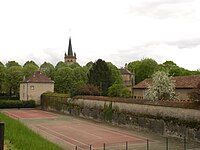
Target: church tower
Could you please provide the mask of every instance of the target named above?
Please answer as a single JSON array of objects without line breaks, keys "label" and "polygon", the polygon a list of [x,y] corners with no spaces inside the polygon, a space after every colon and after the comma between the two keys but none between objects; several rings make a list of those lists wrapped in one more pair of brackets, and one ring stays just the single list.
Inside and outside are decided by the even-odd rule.
[{"label": "church tower", "polygon": [[69,39],[68,52],[68,53],[67,55],[65,51],[64,61],[65,63],[70,65],[71,64],[76,63],[76,53],[73,54],[72,46],[71,41],[71,36]]}]

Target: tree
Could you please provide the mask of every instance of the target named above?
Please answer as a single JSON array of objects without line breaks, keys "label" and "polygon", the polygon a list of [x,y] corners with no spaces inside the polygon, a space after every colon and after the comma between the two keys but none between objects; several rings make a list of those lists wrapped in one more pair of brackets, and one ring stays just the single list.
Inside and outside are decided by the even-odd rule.
[{"label": "tree", "polygon": [[157,72],[158,66],[158,65],[156,61],[150,58],[146,58],[140,61],[135,61],[128,64],[128,70],[132,72],[134,75],[135,73],[135,80],[136,84],[142,81],[147,78],[151,77],[156,70]]},{"label": "tree", "polygon": [[74,84],[75,79],[74,77],[74,73],[73,69],[72,69],[69,67],[65,67],[58,69],[55,73],[55,78],[54,76],[55,84],[55,91],[61,93],[70,93],[72,88]]},{"label": "tree", "polygon": [[32,61],[28,61],[22,66],[25,67],[27,65],[33,65],[37,67],[38,69],[39,67],[35,62],[31,60]]},{"label": "tree", "polygon": [[38,66],[38,65],[34,63],[36,62],[31,61],[27,61],[23,66],[23,75],[26,77],[31,75],[36,71],[37,71],[39,67]]},{"label": "tree", "polygon": [[4,83],[5,79],[5,68],[3,64],[3,63],[0,62],[0,93],[6,92],[4,90],[4,85],[5,81]]},{"label": "tree", "polygon": [[112,84],[112,80],[111,77],[112,79],[111,71],[108,66],[106,62],[100,59],[98,59],[93,65],[91,69],[89,70],[88,77],[89,84],[91,84],[95,86],[98,86],[100,91],[102,95],[107,95],[108,91],[108,89],[111,85]]},{"label": "tree", "polygon": [[7,93],[9,93],[10,96],[14,95],[17,96],[19,95],[19,91],[20,81],[22,81],[23,77],[22,68],[19,66],[13,66],[11,67],[10,67],[6,69],[6,73],[5,82],[6,82],[5,86]]},{"label": "tree", "polygon": [[100,92],[97,86],[91,85],[85,85],[81,87],[80,87],[77,92],[77,95],[91,95],[96,96],[100,95]]},{"label": "tree", "polygon": [[167,73],[159,71],[153,75],[152,84],[148,86],[148,88],[145,92],[145,99],[154,100],[170,100],[175,99],[175,86],[174,81],[170,78],[172,77],[168,77]]},{"label": "tree", "polygon": [[83,68],[86,72],[87,74],[92,67],[93,65],[93,62],[91,61],[89,62],[84,66],[83,67]]},{"label": "tree", "polygon": [[121,84],[113,84],[113,85],[109,87],[108,92],[108,96],[115,97],[122,97],[127,98],[131,97],[131,93],[130,90],[129,90],[124,86]]},{"label": "tree", "polygon": [[13,66],[20,66],[18,62],[12,61],[8,61],[5,66],[7,67],[5,68],[9,68]]},{"label": "tree", "polygon": [[123,84],[122,77],[122,76],[118,68],[110,62],[107,63],[107,64],[111,72],[111,76],[112,84]]},{"label": "tree", "polygon": [[51,63],[45,62],[40,66],[40,70],[47,76],[53,80],[54,78],[55,69],[53,65]]},{"label": "tree", "polygon": [[195,89],[194,89],[188,94],[190,99],[196,102],[200,102],[200,81]]},{"label": "tree", "polygon": [[61,61],[60,62],[59,61],[55,67],[56,71],[57,70],[64,67],[69,67],[67,64]]}]

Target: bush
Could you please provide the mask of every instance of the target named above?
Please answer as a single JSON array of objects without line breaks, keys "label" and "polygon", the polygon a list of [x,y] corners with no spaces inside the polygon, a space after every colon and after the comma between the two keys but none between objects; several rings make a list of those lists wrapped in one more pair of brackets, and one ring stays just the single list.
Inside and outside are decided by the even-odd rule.
[{"label": "bush", "polygon": [[35,101],[33,100],[26,101],[12,100],[0,100],[0,108],[32,108],[36,106],[35,103]]},{"label": "bush", "polygon": [[78,91],[77,95],[91,95],[96,96],[100,95],[100,92],[97,86],[91,85],[87,85],[80,87]]},{"label": "bush", "polygon": [[121,84],[113,84],[110,88],[109,86],[108,92],[108,96],[113,97],[129,98],[131,97],[131,92],[125,87]]}]

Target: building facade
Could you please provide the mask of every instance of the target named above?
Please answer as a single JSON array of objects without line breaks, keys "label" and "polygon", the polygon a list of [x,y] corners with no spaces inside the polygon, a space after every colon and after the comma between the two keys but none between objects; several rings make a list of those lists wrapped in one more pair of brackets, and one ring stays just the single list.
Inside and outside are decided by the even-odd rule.
[{"label": "building facade", "polygon": [[[177,96],[179,100],[190,100],[188,95],[193,89],[197,87],[198,83],[200,83],[200,75],[194,75],[190,76],[181,76],[173,77],[172,80],[174,80],[175,86],[175,91]],[[144,99],[145,91],[147,89],[148,85],[151,85],[152,83],[152,79],[146,79],[134,86],[133,87],[133,97],[136,99]]]},{"label": "building facade", "polygon": [[70,65],[71,64],[76,63],[76,53],[73,53],[72,47],[71,38],[69,38],[68,52],[68,53],[67,55],[65,51],[64,60],[65,63]]},{"label": "building facade", "polygon": [[37,103],[35,104],[40,104],[40,98],[43,93],[48,92],[54,92],[54,81],[53,81],[46,76],[42,73],[40,71],[36,71],[34,74],[24,79],[20,84],[20,100],[26,101],[31,100],[33,100]]}]

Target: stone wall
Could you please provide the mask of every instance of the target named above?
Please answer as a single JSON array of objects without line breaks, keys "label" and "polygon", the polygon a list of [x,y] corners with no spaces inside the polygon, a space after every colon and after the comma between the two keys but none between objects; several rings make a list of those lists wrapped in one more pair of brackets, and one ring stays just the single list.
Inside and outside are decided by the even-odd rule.
[{"label": "stone wall", "polygon": [[47,97],[42,97],[42,109],[52,111],[57,111],[76,116],[79,116],[84,118],[88,118],[96,120],[109,122],[113,124],[130,128],[137,128],[149,131],[158,133],[164,135],[175,136],[181,138],[185,136],[190,139],[197,141],[200,141],[200,111],[192,109],[177,108],[158,106],[145,105],[128,103],[98,100],[82,99],[73,99],[69,98],[61,99],[45,96]]}]

